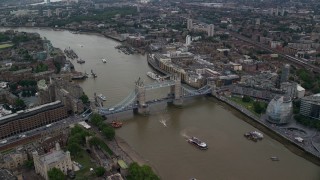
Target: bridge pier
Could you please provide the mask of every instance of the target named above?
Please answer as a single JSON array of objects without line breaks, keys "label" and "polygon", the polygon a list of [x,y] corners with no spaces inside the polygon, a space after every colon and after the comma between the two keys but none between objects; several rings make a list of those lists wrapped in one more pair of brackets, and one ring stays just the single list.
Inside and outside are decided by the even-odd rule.
[{"label": "bridge pier", "polygon": [[174,85],[170,87],[170,93],[175,95],[174,96],[173,105],[178,106],[182,106],[183,102],[182,93],[181,80],[180,76],[172,76],[171,79],[175,81],[175,84]]},{"label": "bridge pier", "polygon": [[145,115],[149,114],[149,108],[147,104],[146,103],[146,90],[144,86],[143,82],[138,81],[136,84],[137,100],[138,108],[137,113],[140,114]]}]

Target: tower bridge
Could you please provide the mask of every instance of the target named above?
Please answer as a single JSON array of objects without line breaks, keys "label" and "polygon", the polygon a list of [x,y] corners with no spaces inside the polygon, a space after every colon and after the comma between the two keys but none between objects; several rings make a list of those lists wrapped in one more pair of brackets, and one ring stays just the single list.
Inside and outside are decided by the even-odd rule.
[{"label": "tower bridge", "polygon": [[[170,76],[170,80],[164,80],[145,85],[140,78],[135,82],[135,89],[129,93],[129,95],[117,104],[109,107],[103,107],[101,103],[97,103],[99,107],[97,107],[97,110],[100,115],[108,116],[106,115],[112,115],[126,111],[133,110],[141,114],[148,114],[150,105],[163,102],[172,103],[179,106],[183,104],[183,100],[189,98],[200,96],[213,93],[214,88],[214,84],[210,80],[206,85],[199,89],[192,89],[185,86],[182,86],[181,82],[181,78],[177,76]],[[152,90],[157,89],[165,87],[170,87],[170,90],[167,96],[163,98],[146,101],[146,92]]]}]

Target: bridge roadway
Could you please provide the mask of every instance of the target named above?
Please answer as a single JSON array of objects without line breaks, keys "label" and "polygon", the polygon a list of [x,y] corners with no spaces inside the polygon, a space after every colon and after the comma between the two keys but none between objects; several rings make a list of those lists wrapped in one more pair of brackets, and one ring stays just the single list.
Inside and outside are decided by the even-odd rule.
[{"label": "bridge roadway", "polygon": [[[110,115],[127,111],[132,110],[136,108],[139,108],[139,104],[136,102],[137,94],[134,90],[129,96],[122,101],[116,105],[108,108],[101,108],[103,107],[98,108],[98,110],[99,114],[104,115]],[[181,100],[194,97],[204,95],[211,93],[212,89],[209,85],[207,85],[203,87],[195,90],[186,88],[182,86],[182,95]],[[175,101],[174,100],[174,95],[168,95],[168,96],[164,98],[151,100],[146,102],[146,105],[152,105],[154,104],[166,102],[166,103]],[[172,85],[172,81],[168,81],[166,82],[157,84],[155,83],[146,86],[146,90],[149,90],[161,87],[168,87]]]}]

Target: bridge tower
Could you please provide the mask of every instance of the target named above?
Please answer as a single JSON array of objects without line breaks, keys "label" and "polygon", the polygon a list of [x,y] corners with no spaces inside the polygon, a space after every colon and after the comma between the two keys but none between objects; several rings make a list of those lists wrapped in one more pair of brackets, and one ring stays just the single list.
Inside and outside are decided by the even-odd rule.
[{"label": "bridge tower", "polygon": [[216,85],[214,80],[211,80],[207,79],[207,86],[208,84],[211,88],[211,95],[214,96],[216,95]]},{"label": "bridge tower", "polygon": [[175,96],[174,97],[173,104],[179,106],[181,106],[183,102],[182,95],[181,78],[179,75],[173,75],[175,76],[171,76],[170,79],[174,81],[176,83],[174,85],[170,87],[170,94]]},{"label": "bridge tower", "polygon": [[140,114],[147,115],[149,112],[149,108],[147,104],[146,103],[146,90],[144,84],[141,80],[140,77],[137,82],[136,80],[136,85],[135,90],[137,94],[138,113]]}]

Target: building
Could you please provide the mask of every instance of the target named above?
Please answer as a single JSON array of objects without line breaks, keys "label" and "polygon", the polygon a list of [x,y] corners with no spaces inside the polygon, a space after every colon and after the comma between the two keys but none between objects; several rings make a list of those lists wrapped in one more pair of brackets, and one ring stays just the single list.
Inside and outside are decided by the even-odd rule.
[{"label": "building", "polygon": [[293,83],[289,82],[283,82],[282,84],[281,82],[280,89],[281,89],[285,91],[287,96],[291,97],[292,98],[296,98],[297,94],[297,88],[298,84],[294,82]]},{"label": "building", "polygon": [[0,118],[0,139],[2,139],[14,135],[27,131],[58,121],[68,117],[68,114],[65,106],[59,100],[54,102],[35,107],[30,109],[19,111],[13,114],[8,115]]},{"label": "building", "polygon": [[122,174],[117,173],[112,175],[111,175],[107,177],[107,180],[123,180],[122,176],[120,175]]},{"label": "building", "polygon": [[71,160],[70,153],[69,151],[65,152],[61,149],[59,143],[56,144],[56,149],[44,155],[39,155],[37,151],[34,152],[33,155],[34,164],[36,173],[39,174],[47,180],[48,180],[48,176],[47,173],[50,169],[54,168],[58,168],[59,169],[67,176],[68,172],[73,170],[73,165]]},{"label": "building", "polygon": [[187,28],[188,30],[192,30],[193,28],[193,23],[192,19],[188,19],[187,22]]},{"label": "building", "polygon": [[304,97],[305,93],[305,89],[300,85],[298,83],[297,88],[297,93],[296,97],[300,99],[300,98]]},{"label": "building", "polygon": [[256,25],[260,25],[261,21],[260,18],[256,18],[256,22],[255,23]]},{"label": "building", "polygon": [[186,37],[186,46],[189,46],[190,45],[192,41],[191,42],[191,37],[192,36],[188,35]]},{"label": "building", "polygon": [[214,26],[215,25],[212,24],[208,25],[207,30],[207,32],[209,37],[210,37],[214,36],[215,32],[214,30]]},{"label": "building", "polygon": [[0,167],[8,169],[13,170],[23,165],[25,161],[29,160],[28,159],[28,156],[26,152],[23,148],[17,148],[16,150],[7,154],[3,155],[1,159],[0,160]]},{"label": "building", "polygon": [[290,97],[286,96],[277,96],[273,98],[268,105],[266,112],[267,118],[268,121],[272,123],[279,124],[285,124],[289,122],[291,120],[293,111],[293,107],[292,102]]},{"label": "building", "polygon": [[288,64],[286,64],[282,69],[280,81],[281,83],[286,82],[289,80],[290,70],[290,65]]},{"label": "building", "polygon": [[301,98],[300,113],[300,114],[305,116],[308,117],[320,120],[320,92],[319,94],[315,94],[310,96],[308,96]]},{"label": "building", "polygon": [[0,179],[3,180],[17,180],[17,177],[14,176],[13,173],[6,169],[0,169]]}]

